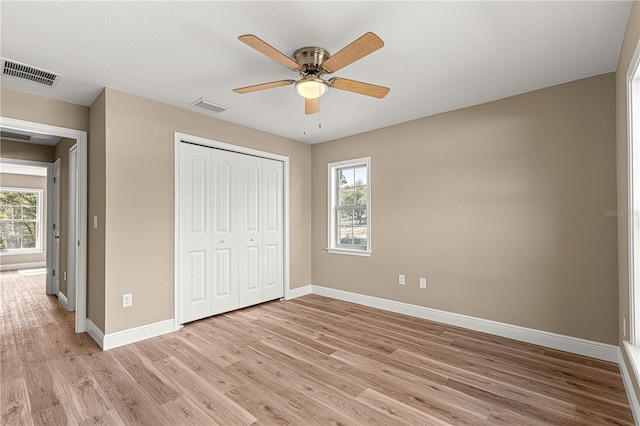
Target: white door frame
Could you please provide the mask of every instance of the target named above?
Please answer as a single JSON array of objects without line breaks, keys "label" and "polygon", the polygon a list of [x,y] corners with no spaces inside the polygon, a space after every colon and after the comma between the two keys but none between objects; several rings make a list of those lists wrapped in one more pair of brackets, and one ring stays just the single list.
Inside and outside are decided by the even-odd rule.
[{"label": "white door frame", "polygon": [[[73,242],[69,241],[69,244],[75,243],[78,255],[75,266],[76,284],[76,298],[75,331],[78,333],[87,331],[86,298],[87,291],[86,268],[87,238],[87,132],[78,130],[4,117],[0,117],[0,126],[9,130],[25,131],[74,139],[77,141],[78,167],[77,179],[78,201],[78,215],[77,226],[79,231],[77,241]],[[49,249],[47,252],[47,268],[50,269],[52,260]],[[52,291],[52,280],[48,278],[48,291]]]},{"label": "white door frame", "polygon": [[77,242],[78,230],[78,187],[77,182],[78,178],[77,155],[77,143],[68,150],[68,186],[67,231],[67,270],[69,271],[67,275],[67,304],[66,309],[69,311],[75,311],[77,306],[77,270],[72,266],[76,264],[78,243]]},{"label": "white door frame", "polygon": [[640,254],[636,251],[640,243],[633,233],[639,225],[637,216],[638,212],[634,210],[640,201],[635,199],[634,191],[638,190],[635,184],[638,180],[637,161],[633,158],[640,154],[634,150],[640,139],[634,120],[634,114],[638,114],[640,106],[640,85],[633,80],[640,72],[640,40],[637,44],[626,74],[627,118],[627,166],[628,198],[627,215],[628,248],[629,298],[629,339],[633,345],[640,346],[640,331],[637,326],[640,313],[640,291],[638,291],[638,284],[640,271],[637,258]]},{"label": "white door frame", "polygon": [[[48,198],[52,200],[51,205],[51,215],[47,214],[52,220],[47,224],[50,228],[47,232],[47,239],[51,241],[51,245],[47,245],[47,251],[51,250],[51,255],[52,261],[47,266],[51,265],[51,268],[47,267],[48,276],[51,275],[53,293],[57,295],[60,290],[60,234],[61,202],[60,179],[61,171],[61,159],[58,158],[53,164],[51,180],[49,179],[50,186],[49,189],[52,193]],[[51,232],[51,236],[49,238],[49,232]]]},{"label": "white door frame", "polygon": [[283,162],[284,198],[283,219],[284,223],[283,244],[283,266],[284,298],[288,298],[290,282],[290,276],[289,272],[290,258],[289,190],[289,157],[217,141],[187,134],[175,132],[174,137],[174,329],[177,330],[181,327],[180,322],[180,290],[179,286],[180,272],[180,255],[179,251],[180,243],[180,194],[179,190],[180,186],[180,145],[182,141],[209,147],[276,160]]}]

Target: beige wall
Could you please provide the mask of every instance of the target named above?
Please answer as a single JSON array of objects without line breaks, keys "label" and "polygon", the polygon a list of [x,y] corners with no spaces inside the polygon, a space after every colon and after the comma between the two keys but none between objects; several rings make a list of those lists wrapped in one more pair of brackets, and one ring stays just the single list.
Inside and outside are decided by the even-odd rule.
[{"label": "beige wall", "polygon": [[69,149],[77,143],[76,139],[62,138],[55,147],[54,154],[55,160],[61,159],[60,180],[60,221],[59,225],[60,241],[60,291],[67,296],[67,282],[65,278],[68,270],[67,260],[68,238],[68,228],[69,176]]},{"label": "beige wall", "polygon": [[[106,137],[105,94],[104,90],[94,102],[90,108],[89,113],[90,126],[91,130],[89,137],[90,142],[88,146],[88,213],[89,217],[88,224],[88,251],[87,274],[89,284],[87,296],[87,316],[93,323],[103,331],[105,330],[105,178],[106,174],[105,167],[105,143]],[[98,228],[93,227],[93,216],[99,217]]]},{"label": "beige wall", "polygon": [[46,262],[46,243],[45,232],[47,224],[46,216],[47,184],[47,178],[43,176],[37,176],[16,174],[0,173],[0,181],[2,186],[7,187],[42,189],[43,191],[42,201],[43,227],[43,238],[42,243],[43,251],[40,253],[17,255],[0,254],[0,266],[13,265],[29,263]]},{"label": "beige wall", "polygon": [[[617,126],[617,142],[616,147],[617,157],[617,209],[622,212],[628,211],[628,185],[627,122],[626,74],[634,51],[640,40],[640,2],[635,1],[632,9],[619,58],[616,74]],[[618,249],[619,314],[618,319],[619,340],[621,347],[623,340],[630,339],[623,331],[623,319],[629,319],[629,285],[628,218],[624,216],[619,218],[617,223]],[[636,395],[640,397],[640,385],[633,376],[634,387]],[[633,372],[623,349],[628,371]]]},{"label": "beige wall", "polygon": [[[605,217],[604,210],[615,210],[615,75],[607,74],[378,130],[312,147],[313,238],[312,243],[313,284],[606,343],[617,343],[616,218]],[[326,253],[327,163],[371,155],[373,255],[369,258]],[[428,290],[418,289],[419,277],[427,277]],[[398,274],[406,274],[407,285],[398,286]]]},{"label": "beige wall", "polygon": [[[310,146],[113,90],[106,88],[106,175],[105,245],[106,249],[106,319],[105,332],[109,333],[172,318],[173,312],[174,155],[174,135],[176,131],[279,154],[290,157],[291,288],[311,284],[310,234],[311,222],[310,172],[311,162],[311,150]],[[133,293],[133,307],[125,309],[120,306],[124,293]]]},{"label": "beige wall", "polygon": [[88,118],[88,108],[83,106],[77,105],[62,101],[30,94],[1,87],[0,90],[0,115],[4,117],[17,119],[61,127],[87,131],[89,122]]},{"label": "beige wall", "polygon": [[54,162],[54,147],[50,146],[33,144],[22,142],[4,140],[0,140],[0,158],[8,158],[22,160],[26,160],[44,162]]}]

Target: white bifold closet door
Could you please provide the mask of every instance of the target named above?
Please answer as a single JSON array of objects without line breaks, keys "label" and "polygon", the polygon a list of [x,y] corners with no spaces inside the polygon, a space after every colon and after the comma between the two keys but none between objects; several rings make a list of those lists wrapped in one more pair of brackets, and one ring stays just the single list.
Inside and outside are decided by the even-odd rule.
[{"label": "white bifold closet door", "polygon": [[283,297],[283,163],[279,161],[185,143],[180,144],[179,208],[180,212],[180,322],[184,323],[220,313]]}]

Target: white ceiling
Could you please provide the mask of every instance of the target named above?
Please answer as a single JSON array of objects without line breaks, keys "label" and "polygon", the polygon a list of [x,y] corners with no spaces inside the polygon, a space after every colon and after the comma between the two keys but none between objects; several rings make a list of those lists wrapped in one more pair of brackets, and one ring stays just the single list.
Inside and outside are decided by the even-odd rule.
[{"label": "white ceiling", "polygon": [[[49,88],[3,76],[1,86],[88,106],[105,86],[306,143],[322,142],[582,78],[614,71],[632,3],[628,1],[510,2],[136,2],[0,2],[0,56],[63,75],[57,88]],[[369,30],[384,39],[385,47],[332,75],[390,87],[390,94],[381,100],[333,89],[321,98],[321,114],[305,116],[303,99],[289,86],[243,95],[232,93],[234,88],[283,79],[296,79],[298,75],[236,40],[239,35],[253,33],[287,55],[304,46],[316,45],[334,53]],[[232,108],[220,114],[194,108],[189,104],[202,96]]]}]

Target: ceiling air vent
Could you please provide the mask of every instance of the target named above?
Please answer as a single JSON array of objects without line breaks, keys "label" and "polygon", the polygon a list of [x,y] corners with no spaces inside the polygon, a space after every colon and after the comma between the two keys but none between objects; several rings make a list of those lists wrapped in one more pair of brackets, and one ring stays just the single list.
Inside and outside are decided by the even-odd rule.
[{"label": "ceiling air vent", "polygon": [[46,70],[37,68],[14,61],[2,58],[2,75],[29,81],[49,87],[56,87],[61,76]]},{"label": "ceiling air vent", "polygon": [[19,134],[11,132],[5,131],[0,131],[0,138],[3,139],[11,140],[24,141],[31,141],[31,135]]},{"label": "ceiling air vent", "polygon": [[191,104],[192,106],[201,108],[218,113],[224,112],[229,109],[229,107],[204,98],[200,98]]}]

